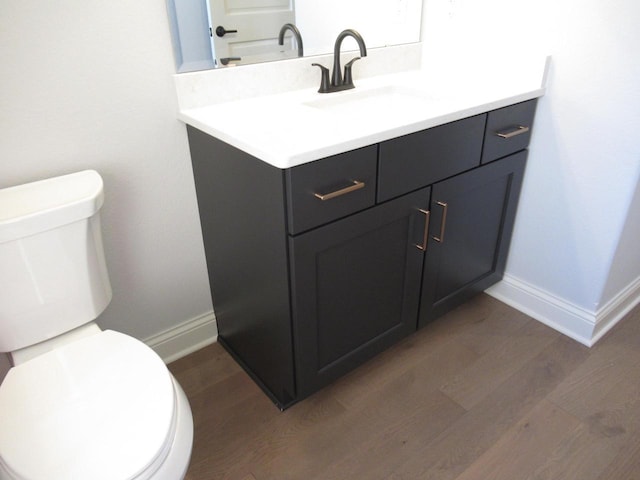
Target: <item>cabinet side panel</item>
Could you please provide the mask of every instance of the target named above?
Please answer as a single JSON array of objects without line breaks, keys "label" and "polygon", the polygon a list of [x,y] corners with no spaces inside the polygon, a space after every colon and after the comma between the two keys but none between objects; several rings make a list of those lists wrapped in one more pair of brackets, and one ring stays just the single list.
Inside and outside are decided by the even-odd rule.
[{"label": "cabinet side panel", "polygon": [[286,225],[283,172],[225,143],[191,127],[187,127],[212,297],[220,336],[223,343],[249,372],[261,382],[280,405],[287,405],[295,396],[288,282]]}]

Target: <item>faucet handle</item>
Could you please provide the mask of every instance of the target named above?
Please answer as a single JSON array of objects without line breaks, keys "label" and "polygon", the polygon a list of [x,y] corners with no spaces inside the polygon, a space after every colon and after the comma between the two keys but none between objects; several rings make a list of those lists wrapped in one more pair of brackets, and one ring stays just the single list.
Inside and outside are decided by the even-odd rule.
[{"label": "faucet handle", "polygon": [[360,59],[362,57],[355,57],[346,64],[344,68],[344,74],[343,85],[353,86],[352,65],[353,67],[354,62]]},{"label": "faucet handle", "polygon": [[316,63],[312,63],[312,66],[318,66],[321,70],[321,83],[320,87],[318,91],[320,93],[328,93],[330,89],[329,88],[330,84],[329,83],[329,69],[321,64]]}]

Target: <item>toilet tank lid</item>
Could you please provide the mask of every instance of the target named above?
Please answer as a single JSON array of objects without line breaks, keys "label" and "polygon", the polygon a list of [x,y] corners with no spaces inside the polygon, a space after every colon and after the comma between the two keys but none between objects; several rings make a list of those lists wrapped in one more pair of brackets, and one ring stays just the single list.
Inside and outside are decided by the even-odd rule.
[{"label": "toilet tank lid", "polygon": [[93,169],[6,188],[0,190],[0,244],[55,228],[93,215],[100,209],[103,203],[103,182],[101,176]]}]

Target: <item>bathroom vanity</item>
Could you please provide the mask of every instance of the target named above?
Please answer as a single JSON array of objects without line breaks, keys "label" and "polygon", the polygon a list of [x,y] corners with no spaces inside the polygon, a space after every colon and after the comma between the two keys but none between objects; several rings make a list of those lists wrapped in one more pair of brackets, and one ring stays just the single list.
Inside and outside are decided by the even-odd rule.
[{"label": "bathroom vanity", "polygon": [[[312,147],[319,140],[310,133],[307,141],[283,146],[284,153],[259,145],[260,137],[236,139],[230,126],[211,127],[201,110],[185,114],[211,288],[221,343],[281,409],[316,391],[501,279],[507,258],[539,90],[464,107],[447,110],[443,103],[424,118],[395,129],[388,123],[371,131],[360,125],[351,136],[333,135],[324,149]],[[302,148],[295,155],[286,148]]]}]

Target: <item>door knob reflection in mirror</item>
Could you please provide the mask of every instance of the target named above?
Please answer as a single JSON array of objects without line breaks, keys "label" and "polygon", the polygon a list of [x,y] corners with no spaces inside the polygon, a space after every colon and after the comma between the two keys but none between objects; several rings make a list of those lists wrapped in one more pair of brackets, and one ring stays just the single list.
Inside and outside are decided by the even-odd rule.
[{"label": "door knob reflection in mirror", "polygon": [[230,33],[237,33],[237,30],[227,30],[222,26],[217,26],[215,30],[216,35],[219,37],[223,37],[225,34]]},{"label": "door knob reflection in mirror", "polygon": [[237,61],[241,61],[242,60],[241,57],[223,57],[225,58],[220,58],[220,62],[221,64],[226,66],[227,65],[231,62]]}]

